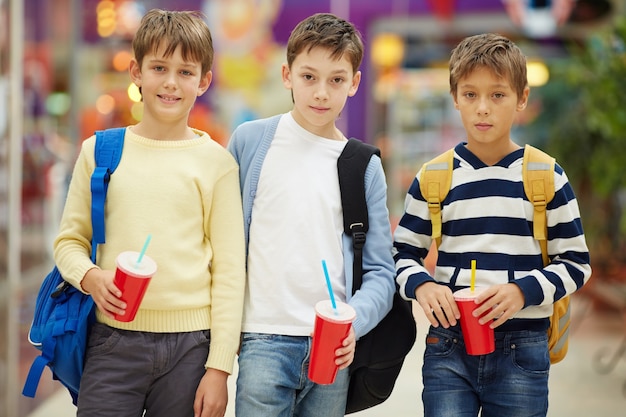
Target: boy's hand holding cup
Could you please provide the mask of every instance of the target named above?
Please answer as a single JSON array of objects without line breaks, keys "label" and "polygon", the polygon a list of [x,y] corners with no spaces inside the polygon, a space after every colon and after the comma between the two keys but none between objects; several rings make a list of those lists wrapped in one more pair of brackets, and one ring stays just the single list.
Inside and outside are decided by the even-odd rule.
[{"label": "boy's hand holding cup", "polygon": [[119,321],[128,322],[133,321],[150,282],[157,269],[156,263],[148,256],[132,251],[127,251],[119,254],[116,260],[117,267],[114,280],[114,283],[122,293],[120,299],[125,302],[127,306],[124,314],[114,314],[114,318]]},{"label": "boy's hand holding cup", "polygon": [[344,340],[349,334],[352,323],[356,316],[355,310],[348,304],[338,301],[336,303],[336,308],[333,308],[332,300],[324,300],[317,303],[315,307],[316,314],[309,366],[308,375],[310,380],[319,384],[333,384],[339,367],[335,364],[336,357],[335,353],[337,349],[342,348]]},{"label": "boy's hand holding cup", "polygon": [[476,304],[475,300],[484,289],[480,288],[471,289],[470,287],[454,292],[454,297],[461,314],[460,323],[466,350],[469,355],[481,355],[490,353],[495,350],[495,345],[494,330],[490,327],[489,323],[479,324],[480,317],[474,317],[473,312],[481,304]]},{"label": "boy's hand holding cup", "polygon": [[490,327],[489,323],[481,324],[479,321],[481,317],[477,317],[473,315],[474,310],[480,306],[476,303],[476,299],[485,288],[475,288],[476,260],[471,260],[471,280],[470,288],[465,288],[457,291],[453,294],[461,315],[460,320],[461,328],[467,353],[470,355],[482,355],[492,353],[495,349],[495,343],[494,330]]}]

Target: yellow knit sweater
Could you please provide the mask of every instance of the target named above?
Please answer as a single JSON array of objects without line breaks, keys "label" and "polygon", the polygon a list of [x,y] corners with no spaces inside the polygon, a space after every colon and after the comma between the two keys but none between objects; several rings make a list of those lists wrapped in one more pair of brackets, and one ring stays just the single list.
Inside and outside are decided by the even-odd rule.
[{"label": "yellow knit sweater", "polygon": [[[158,269],[150,284],[134,321],[125,323],[110,319],[98,312],[97,320],[115,328],[149,332],[183,332],[211,329],[211,344],[206,366],[231,373],[239,345],[245,281],[245,253],[241,202],[237,165],[229,153],[204,132],[196,131],[199,137],[189,140],[162,141],[143,138],[127,129],[121,161],[111,178],[106,201],[105,218],[106,243],[98,246],[97,265],[104,270],[114,270],[116,256],[123,251],[139,251],[150,233],[152,238],[146,254],[157,262]],[[55,261],[65,279],[78,288],[86,272],[94,266],[90,260],[92,228],[90,178],[95,165],[94,156],[95,136],[84,141],[75,166],[57,239],[54,244]]]}]

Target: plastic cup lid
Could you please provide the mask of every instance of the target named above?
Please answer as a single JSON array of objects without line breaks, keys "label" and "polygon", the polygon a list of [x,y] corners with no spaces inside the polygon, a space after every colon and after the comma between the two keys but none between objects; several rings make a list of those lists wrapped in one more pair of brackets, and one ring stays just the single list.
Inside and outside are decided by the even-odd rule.
[{"label": "plastic cup lid", "polygon": [[136,263],[139,256],[139,252],[133,251],[127,251],[119,254],[117,258],[117,265],[126,272],[136,276],[145,277],[151,277],[157,272],[157,266],[154,260],[145,254],[140,263]]},{"label": "plastic cup lid", "polygon": [[471,288],[467,287],[469,288],[465,288],[455,291],[453,295],[456,300],[472,300],[476,298],[485,288],[478,287],[474,288],[474,290],[472,293]]},{"label": "plastic cup lid", "polygon": [[330,300],[322,300],[317,303],[315,307],[317,313],[332,322],[342,323],[351,322],[355,319],[356,313],[354,309],[349,305],[343,302],[338,301],[336,302],[337,306],[336,313],[333,308]]}]

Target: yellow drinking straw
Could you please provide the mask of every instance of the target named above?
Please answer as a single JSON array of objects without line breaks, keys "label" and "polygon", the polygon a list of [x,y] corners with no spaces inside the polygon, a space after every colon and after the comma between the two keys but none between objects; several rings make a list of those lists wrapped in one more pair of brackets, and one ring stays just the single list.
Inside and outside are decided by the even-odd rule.
[{"label": "yellow drinking straw", "polygon": [[474,292],[475,285],[476,265],[476,260],[471,260],[471,271],[470,288],[471,292]]}]

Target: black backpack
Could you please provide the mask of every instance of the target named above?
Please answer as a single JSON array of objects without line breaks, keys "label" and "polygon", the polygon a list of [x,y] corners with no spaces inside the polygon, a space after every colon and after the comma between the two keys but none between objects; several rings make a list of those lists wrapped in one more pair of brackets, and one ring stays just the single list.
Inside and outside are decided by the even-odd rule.
[{"label": "black backpack", "polygon": [[[411,302],[402,299],[396,290],[394,294],[392,309],[375,328],[358,340],[354,360],[350,367],[350,381],[346,409],[346,414],[357,412],[377,405],[385,401],[391,394],[402,367],[405,358],[412,348],[416,338],[416,325],[412,312]],[[368,227],[368,213],[365,195],[364,175],[372,155],[380,155],[380,151],[375,147],[364,143],[356,139],[350,139],[346,145],[338,160],[338,171],[344,219],[344,232],[352,237],[354,253],[353,275],[354,279],[352,295],[358,290],[362,283],[362,250],[365,244]]]}]

